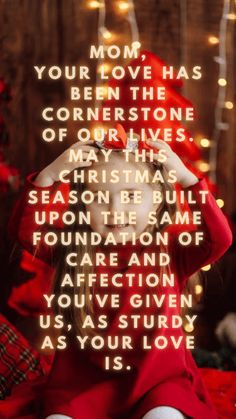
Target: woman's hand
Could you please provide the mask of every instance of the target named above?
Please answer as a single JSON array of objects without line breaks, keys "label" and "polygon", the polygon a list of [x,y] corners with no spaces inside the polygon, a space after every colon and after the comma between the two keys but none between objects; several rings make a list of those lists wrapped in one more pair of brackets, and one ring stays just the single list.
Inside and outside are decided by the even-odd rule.
[{"label": "woman's hand", "polygon": [[171,170],[175,170],[176,172],[177,182],[184,188],[186,188],[195,184],[199,181],[197,177],[187,168],[179,157],[171,148],[167,143],[161,140],[157,140],[153,141],[151,140],[147,140],[147,144],[148,144],[154,149],[161,150],[165,150],[166,156],[166,160],[163,164],[163,165],[168,171]]},{"label": "woman's hand", "polygon": [[[34,181],[34,184],[37,186],[45,187],[53,185],[57,181],[59,180],[59,176],[61,171],[66,170],[70,172],[79,167],[86,167],[91,166],[92,162],[93,161],[89,161],[88,154],[92,149],[96,154],[99,150],[93,146],[94,142],[93,140],[90,140],[85,143],[77,142],[67,149],[57,158],[50,164],[40,172]],[[71,149],[77,150],[82,149],[83,158],[83,162],[70,162],[69,159]]]}]

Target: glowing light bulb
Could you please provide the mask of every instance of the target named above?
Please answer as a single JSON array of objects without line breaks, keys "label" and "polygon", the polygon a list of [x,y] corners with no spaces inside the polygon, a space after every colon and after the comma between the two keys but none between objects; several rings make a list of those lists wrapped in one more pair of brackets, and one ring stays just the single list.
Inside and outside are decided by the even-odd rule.
[{"label": "glowing light bulb", "polygon": [[91,136],[94,140],[98,142],[102,142],[104,139],[106,135],[107,131],[106,127],[102,125],[94,124],[91,130]]},{"label": "glowing light bulb", "polygon": [[227,81],[223,78],[219,78],[221,79],[218,79],[218,85],[223,87],[227,85]]},{"label": "glowing light bulb", "polygon": [[216,202],[219,207],[219,208],[223,208],[224,204],[224,200],[219,198],[219,199],[216,200]]},{"label": "glowing light bulb", "polygon": [[135,41],[131,44],[133,45],[131,46],[137,49],[141,47],[141,43],[139,41]]},{"label": "glowing light bulb", "polygon": [[95,9],[103,7],[103,4],[101,2],[94,0],[93,1],[89,1],[88,3],[88,7],[92,9]]},{"label": "glowing light bulb", "polygon": [[102,85],[100,86],[99,87],[100,94],[101,96],[101,100],[107,99],[108,95],[108,86],[106,85]]},{"label": "glowing light bulb", "polygon": [[210,140],[206,138],[202,138],[200,141],[201,146],[205,148],[209,147],[210,145]]},{"label": "glowing light bulb", "polygon": [[111,65],[108,63],[102,63],[104,64],[100,64],[97,69],[98,74],[99,73],[103,72],[104,74],[109,72],[111,68]]},{"label": "glowing light bulb", "polygon": [[229,101],[226,101],[225,104],[225,108],[231,110],[229,109],[233,109],[234,105],[233,102]]},{"label": "glowing light bulb", "polygon": [[118,6],[119,10],[123,12],[124,11],[128,11],[128,10],[130,7],[129,3],[125,1],[120,1],[118,4]]},{"label": "glowing light bulb", "polygon": [[226,18],[230,20],[236,20],[236,14],[234,13],[229,13],[225,15]]},{"label": "glowing light bulb", "polygon": [[195,294],[198,295],[202,294],[203,290],[203,286],[199,284],[195,285]]},{"label": "glowing light bulb", "polygon": [[211,269],[211,265],[209,264],[207,265],[202,267],[201,270],[206,272],[210,270]]},{"label": "glowing light bulb", "polygon": [[211,45],[215,45],[219,43],[219,38],[215,36],[211,35],[208,37],[208,41]]},{"label": "glowing light bulb", "polygon": [[102,31],[102,37],[106,40],[111,40],[112,36],[112,33],[108,30],[105,28],[103,28]]},{"label": "glowing light bulb", "polygon": [[188,333],[190,333],[194,330],[194,326],[192,324],[188,323],[187,322],[184,326],[184,330]]},{"label": "glowing light bulb", "polygon": [[200,171],[205,172],[209,171],[210,167],[209,163],[202,161],[201,161],[197,163],[197,167],[198,167]]}]

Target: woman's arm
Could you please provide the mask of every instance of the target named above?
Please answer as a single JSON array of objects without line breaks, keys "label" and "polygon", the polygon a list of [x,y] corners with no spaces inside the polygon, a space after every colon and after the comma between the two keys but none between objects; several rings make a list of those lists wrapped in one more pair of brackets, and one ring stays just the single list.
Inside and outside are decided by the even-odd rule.
[{"label": "woman's arm", "polygon": [[[58,182],[48,187],[37,185],[35,181],[38,174],[36,173],[27,177],[22,193],[14,208],[9,222],[8,229],[11,238],[20,244],[23,248],[36,257],[53,266],[53,257],[55,252],[55,248],[51,246],[47,246],[43,241],[36,246],[33,245],[33,233],[39,231],[40,231],[42,235],[48,231],[48,224],[38,225],[35,221],[35,211],[39,211],[41,214],[44,210],[47,213],[52,209],[50,204],[44,204],[39,200],[36,206],[28,203],[29,193],[33,190],[39,194],[43,191],[48,191],[51,201],[56,191],[60,190],[63,196],[66,197],[69,191],[69,188],[67,184],[59,184]],[[53,210],[59,212],[65,210],[65,205],[59,204],[53,206]],[[55,226],[50,226],[50,230],[55,229]],[[60,227],[58,224],[57,229]]]},{"label": "woman's arm", "polygon": [[[178,228],[178,233],[171,241],[170,246],[170,250],[171,260],[180,277],[188,277],[190,276],[204,266],[212,263],[219,259],[226,251],[232,243],[232,233],[227,220],[223,213],[218,206],[214,198],[207,187],[206,181],[204,179],[199,181],[194,185],[187,188],[187,190],[191,190],[195,198],[196,202],[190,209],[201,211],[202,224],[194,226],[194,231],[199,231],[203,232],[203,240],[198,244],[190,244],[186,246],[181,245],[178,241],[178,235],[182,231],[187,231],[189,226]],[[202,202],[201,191],[207,191],[205,203]]]},{"label": "woman's arm", "polygon": [[[162,165],[168,170],[175,170],[177,181],[186,191],[192,191],[196,201],[193,207],[191,204],[191,210],[196,210],[201,211],[202,224],[195,226],[194,230],[202,231],[204,235],[203,239],[198,245],[192,244],[185,246],[181,245],[178,241],[178,234],[182,231],[189,230],[189,226],[175,226],[171,229],[169,249],[171,257],[171,262],[174,268],[178,273],[181,280],[191,275],[202,267],[215,261],[222,256],[232,243],[232,234],[225,216],[218,206],[214,198],[208,189],[205,180],[199,180],[184,164],[177,154],[173,152],[170,146],[161,140],[147,142],[155,149],[160,150],[164,150],[166,155],[166,160]],[[205,203],[202,199],[201,191],[207,191]]]},{"label": "woman's arm", "polygon": [[[62,203],[52,204],[54,194],[60,191],[66,202],[70,187],[68,183],[59,183],[59,176],[61,171],[66,169],[68,173],[79,167],[89,167],[93,163],[89,161],[88,154],[91,149],[95,150],[92,146],[92,140],[86,143],[78,142],[65,151],[49,165],[39,173],[32,174],[27,178],[24,189],[14,209],[8,226],[10,235],[13,240],[19,242],[21,246],[35,256],[51,265],[54,264],[55,247],[46,245],[43,240],[36,246],[33,245],[33,233],[40,230],[42,237],[48,230],[48,224],[40,225],[36,224],[35,219],[35,211],[46,211],[46,217],[50,209],[59,213],[66,209],[67,205]],[[29,194],[33,189],[39,196],[42,191],[48,191],[50,198],[50,204],[43,204],[39,199],[36,205],[28,203]],[[69,158],[71,149],[77,150],[82,149],[84,162],[70,162]],[[62,224],[57,222],[54,226],[50,226],[50,232],[54,229],[63,228]]]}]

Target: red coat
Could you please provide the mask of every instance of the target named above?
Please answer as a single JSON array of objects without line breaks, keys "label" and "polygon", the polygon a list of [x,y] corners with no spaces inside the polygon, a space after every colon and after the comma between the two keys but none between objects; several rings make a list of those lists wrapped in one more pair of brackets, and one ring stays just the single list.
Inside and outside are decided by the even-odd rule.
[{"label": "red coat", "polygon": [[[122,297],[122,303],[120,309],[107,309],[107,314],[112,317],[107,331],[109,335],[132,335],[135,347],[133,351],[126,350],[115,351],[114,355],[120,355],[124,357],[125,365],[131,365],[131,370],[113,371],[107,371],[102,368],[104,356],[109,354],[108,350],[101,351],[79,350],[76,341],[70,344],[66,350],[57,351],[54,363],[43,398],[43,410],[42,417],[55,413],[60,413],[70,416],[74,419],[141,419],[145,413],[156,406],[165,405],[177,408],[187,416],[197,419],[216,419],[217,415],[205,388],[198,370],[189,350],[186,350],[184,343],[177,350],[170,345],[164,350],[158,349],[153,346],[151,350],[141,349],[142,335],[148,335],[150,339],[161,335],[168,338],[172,335],[177,338],[182,336],[182,331],[171,327],[148,330],[141,328],[135,329],[131,326],[124,330],[118,329],[118,319],[121,314],[151,314],[171,316],[179,313],[178,308],[171,308],[166,303],[159,309],[153,304],[148,308],[130,308],[129,298],[132,293],[147,293],[148,289],[124,287],[118,290]],[[175,275],[175,284],[174,289],[160,286],[155,291],[156,295],[180,294],[186,282],[188,277],[205,265],[214,262],[225,252],[230,245],[232,239],[231,232],[225,217],[217,205],[212,195],[208,193],[206,205],[201,203],[199,191],[207,188],[203,179],[191,188],[201,210],[203,223],[198,229],[204,232],[204,241],[198,246],[192,245],[184,247],[177,244],[177,234],[172,233],[168,251],[171,257],[171,270]],[[26,205],[24,198],[18,204],[11,226],[11,230],[17,232],[19,241],[32,252],[30,244],[30,238],[35,228],[32,215],[36,207]],[[153,267],[127,267],[127,258],[134,251],[141,255],[144,252],[161,251],[154,246],[142,249],[141,244],[134,247],[118,245],[114,247],[107,247],[107,257],[110,250],[117,251],[119,256],[119,270],[125,273],[146,274],[153,272]],[[45,245],[40,247],[37,255],[50,262],[51,256],[49,250]],[[97,272],[112,274],[118,269],[114,267],[99,267]]]}]

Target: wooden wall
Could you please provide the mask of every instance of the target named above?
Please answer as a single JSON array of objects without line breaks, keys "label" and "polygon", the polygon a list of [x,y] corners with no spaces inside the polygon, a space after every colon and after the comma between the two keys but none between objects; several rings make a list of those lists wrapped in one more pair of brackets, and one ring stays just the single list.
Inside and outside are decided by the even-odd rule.
[{"label": "wooden wall", "polygon": [[[0,74],[10,83],[13,93],[13,100],[10,107],[10,113],[6,116],[11,138],[10,160],[21,170],[23,176],[28,172],[42,167],[54,157],[63,147],[47,144],[40,140],[43,125],[40,116],[40,109],[50,103],[65,103],[65,83],[36,83],[33,64],[81,64],[86,62],[89,44],[96,42],[97,36],[97,11],[88,9],[85,0],[45,0],[41,1],[21,0],[0,0]],[[223,0],[148,0],[134,0],[140,36],[143,48],[153,51],[168,63],[177,66],[183,64],[190,68],[197,64],[203,67],[203,76],[200,82],[186,82],[184,93],[197,107],[198,119],[190,128],[195,136],[201,135],[211,138],[213,131],[214,113],[217,91],[218,65],[214,60],[218,52],[218,46],[208,45],[207,38],[209,34],[218,35],[223,5]],[[231,192],[234,188],[235,180],[236,149],[234,138],[235,119],[234,110],[225,112],[224,119],[230,123],[229,131],[221,132],[217,168],[219,195],[226,200],[226,209],[230,212],[236,209],[236,200]],[[130,42],[130,28],[124,14],[117,13],[117,1],[107,1],[107,27],[123,35],[123,42]],[[228,35],[228,75],[230,84],[226,95],[234,102],[235,96],[235,87],[233,80],[233,70],[235,63],[234,36]],[[232,20],[231,25],[235,24]]]}]

